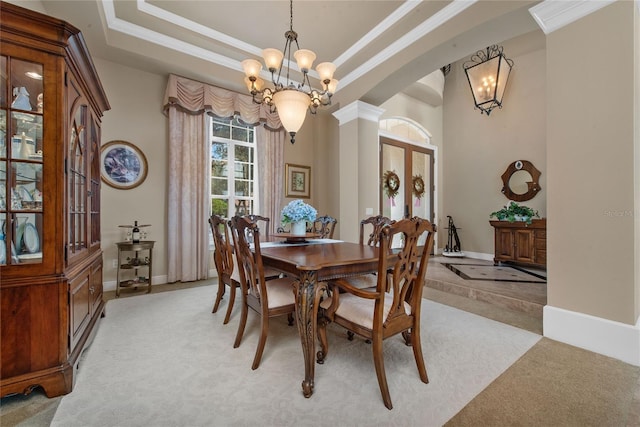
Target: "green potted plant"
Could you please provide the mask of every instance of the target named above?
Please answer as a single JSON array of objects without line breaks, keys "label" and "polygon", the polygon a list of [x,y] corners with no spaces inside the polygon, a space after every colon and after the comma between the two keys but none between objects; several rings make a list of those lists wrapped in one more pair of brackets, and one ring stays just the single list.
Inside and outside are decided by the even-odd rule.
[{"label": "green potted plant", "polygon": [[504,207],[498,211],[490,213],[490,218],[494,217],[502,221],[510,221],[508,222],[523,221],[527,223],[527,224],[531,224],[534,217],[539,218],[538,211],[526,206],[517,204],[516,202],[511,201],[509,205]]}]

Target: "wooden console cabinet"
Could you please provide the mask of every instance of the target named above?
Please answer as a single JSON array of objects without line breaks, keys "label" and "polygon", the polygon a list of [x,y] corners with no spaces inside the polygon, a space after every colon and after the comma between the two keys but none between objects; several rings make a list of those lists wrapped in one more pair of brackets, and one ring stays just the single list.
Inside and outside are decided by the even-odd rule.
[{"label": "wooden console cabinet", "polygon": [[546,219],[534,219],[529,226],[525,222],[489,221],[495,230],[495,250],[494,261],[496,264],[500,262],[508,262],[537,267],[542,268],[546,268]]},{"label": "wooden console cabinet", "polygon": [[104,309],[102,273],[103,258],[100,237],[100,132],[102,115],[110,107],[80,31],[66,22],[4,2],[0,2],[0,314],[0,395],[29,392],[41,386],[48,397],[70,393],[81,353],[90,341],[96,324]]}]

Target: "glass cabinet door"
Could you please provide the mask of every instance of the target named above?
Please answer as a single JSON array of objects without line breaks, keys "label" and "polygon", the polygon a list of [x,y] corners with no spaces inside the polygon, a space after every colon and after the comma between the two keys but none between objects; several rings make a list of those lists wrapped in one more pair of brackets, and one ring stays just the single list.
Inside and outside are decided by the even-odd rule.
[{"label": "glass cabinet door", "polygon": [[2,78],[0,90],[0,265],[41,263],[43,258],[42,246],[43,230],[43,193],[44,189],[43,174],[43,101],[43,65],[6,56],[0,56],[0,63]]},{"label": "glass cabinet door", "polygon": [[69,259],[87,249],[87,197],[88,191],[87,172],[87,105],[81,105],[76,109],[71,126],[68,157],[69,164],[68,169],[68,202],[69,206],[68,225],[68,231]]}]

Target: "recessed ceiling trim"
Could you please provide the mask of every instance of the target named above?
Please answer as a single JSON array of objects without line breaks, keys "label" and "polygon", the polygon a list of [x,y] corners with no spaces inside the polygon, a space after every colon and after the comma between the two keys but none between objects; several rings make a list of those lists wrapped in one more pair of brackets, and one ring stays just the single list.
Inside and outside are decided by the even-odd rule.
[{"label": "recessed ceiling trim", "polygon": [[602,0],[598,1],[588,0],[556,1],[546,0],[529,9],[529,11],[542,30],[547,35],[554,31],[586,16],[614,2],[616,0]]},{"label": "recessed ceiling trim", "polygon": [[[229,68],[233,70],[242,71],[241,62],[146,28],[118,18],[115,11],[114,0],[100,0],[108,30],[115,31],[133,37]],[[452,2],[360,66],[340,80],[340,90],[364,75],[375,67],[386,61],[404,48],[437,28],[479,0],[453,0]],[[192,31],[197,27],[197,31],[213,39],[244,50],[249,54],[260,56],[261,50],[254,46],[147,3],[143,0],[137,0],[138,9],[142,12]],[[386,19],[379,24],[353,46],[339,56],[339,60],[343,63],[352,55],[360,51],[388,28],[420,4],[418,0],[408,0]],[[317,79],[317,72],[311,69],[309,75]],[[297,64],[291,63],[290,68],[297,69]],[[269,77],[264,69],[261,75]]]},{"label": "recessed ceiling trim", "polygon": [[338,67],[362,50],[369,44],[404,17],[410,13],[413,9],[421,4],[422,0],[409,0],[404,3],[391,14],[376,26],[352,46],[336,58],[333,62]]},{"label": "recessed ceiling trim", "polygon": [[195,22],[181,16],[147,3],[146,0],[137,0],[137,6],[138,10],[161,20],[199,34],[227,45],[241,50],[248,54],[259,56],[262,54],[262,49],[201,24]]},{"label": "recessed ceiling trim", "polygon": [[392,57],[403,48],[413,43],[431,32],[478,1],[476,0],[454,0],[454,1],[430,17],[421,24],[383,50],[375,56],[361,65],[348,75],[344,77],[339,81],[342,89],[363,76],[372,69],[386,61]]},{"label": "recessed ceiling trim", "polygon": [[230,58],[176,39],[129,22],[121,19],[116,16],[113,0],[100,0],[102,5],[108,29],[114,31],[130,36],[192,56],[209,61],[234,70],[242,71],[241,62]]}]

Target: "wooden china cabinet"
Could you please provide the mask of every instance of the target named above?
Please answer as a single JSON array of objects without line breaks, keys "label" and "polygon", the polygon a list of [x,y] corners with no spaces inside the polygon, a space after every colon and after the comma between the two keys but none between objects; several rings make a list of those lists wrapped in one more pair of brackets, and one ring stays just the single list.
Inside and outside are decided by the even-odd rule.
[{"label": "wooden china cabinet", "polygon": [[102,114],[110,107],[81,33],[73,26],[63,21],[4,2],[0,2],[0,247],[1,353],[0,382],[1,394],[28,393],[40,385],[48,397],[69,393],[72,389],[80,354],[92,336],[92,331],[104,309],[102,278],[102,252],[100,244],[100,130]]}]

